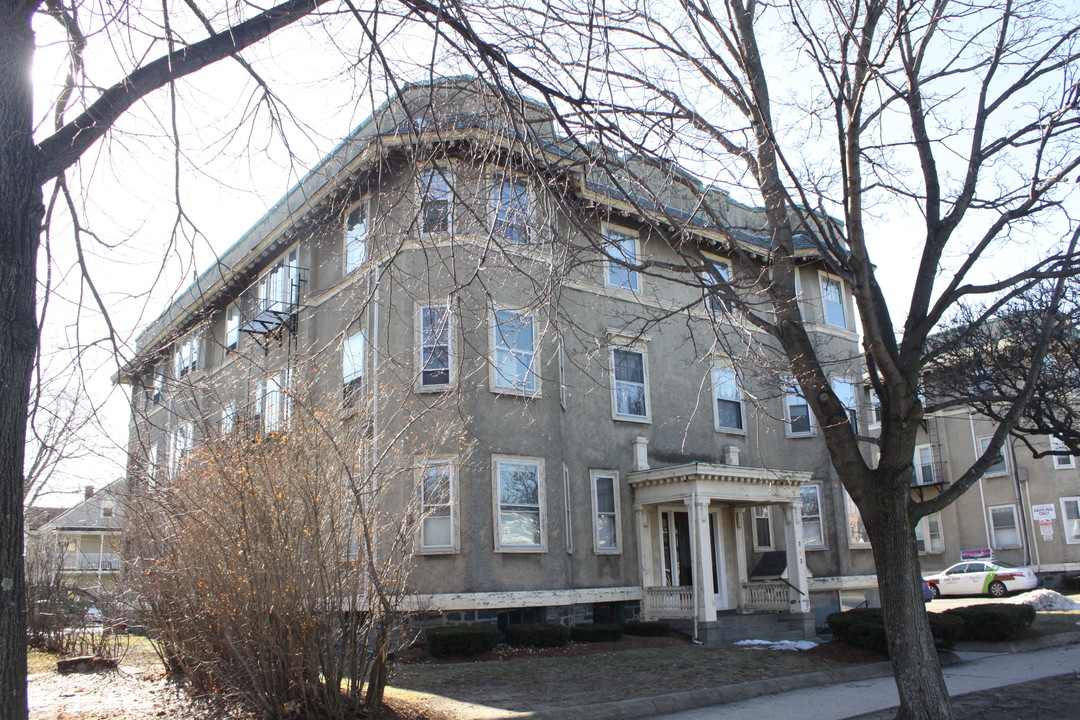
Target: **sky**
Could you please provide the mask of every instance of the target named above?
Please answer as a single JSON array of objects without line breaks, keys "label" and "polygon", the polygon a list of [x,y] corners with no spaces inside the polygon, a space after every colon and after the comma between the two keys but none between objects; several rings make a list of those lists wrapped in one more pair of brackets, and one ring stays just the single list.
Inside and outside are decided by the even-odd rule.
[{"label": "sky", "polygon": [[[96,234],[81,239],[86,262],[116,332],[112,337],[80,278],[70,222],[59,212],[47,238],[49,257],[40,264],[42,277],[49,262],[48,316],[43,337],[44,365],[60,378],[78,372],[95,404],[101,404],[101,431],[93,442],[102,458],[68,463],[57,476],[45,504],[72,505],[84,485],[102,486],[122,475],[129,414],[126,389],[111,382],[120,363],[132,355],[136,335],[183,289],[385,98],[389,86],[379,71],[361,60],[371,47],[349,18],[331,18],[284,31],[245,53],[270,82],[279,101],[274,108],[262,101],[238,63],[224,62],[177,83],[177,113],[172,117],[169,93],[158,90],[123,118],[108,139],[91,151],[69,177],[84,224]],[[895,314],[906,306],[921,245],[920,218],[883,206],[871,243],[879,280]],[[379,49],[404,76],[457,74],[461,69],[440,60],[439,51],[427,49],[427,34],[416,29],[390,28],[383,22]],[[102,86],[114,83],[126,58],[160,52],[160,45],[132,33],[109,44],[95,36],[86,58],[91,80]],[[33,73],[43,136],[50,121],[47,106],[64,71],[63,43],[47,19],[38,27],[39,48]],[[1046,250],[1027,233],[999,252],[983,275],[1001,274]],[[787,78],[791,101],[799,100],[798,78]],[[179,134],[179,148],[165,141],[174,122]],[[92,15],[86,22],[103,30],[106,19]]]}]

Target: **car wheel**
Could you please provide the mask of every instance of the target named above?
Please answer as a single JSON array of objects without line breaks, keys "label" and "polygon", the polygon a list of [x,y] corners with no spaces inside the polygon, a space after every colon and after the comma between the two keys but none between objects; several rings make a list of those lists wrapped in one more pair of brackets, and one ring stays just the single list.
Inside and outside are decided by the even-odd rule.
[{"label": "car wheel", "polygon": [[988,592],[989,596],[996,598],[1004,597],[1007,593],[1007,587],[1000,581],[992,581],[988,587]]},{"label": "car wheel", "polygon": [[934,600],[941,597],[941,592],[937,584],[932,584],[931,587]]}]

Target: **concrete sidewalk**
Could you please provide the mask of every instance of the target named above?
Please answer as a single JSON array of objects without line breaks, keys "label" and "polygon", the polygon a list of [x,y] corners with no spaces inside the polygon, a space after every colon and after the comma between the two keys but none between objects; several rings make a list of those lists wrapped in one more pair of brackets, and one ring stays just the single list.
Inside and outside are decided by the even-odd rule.
[{"label": "concrete sidewalk", "polygon": [[[797,720],[840,720],[897,706],[899,702],[889,663],[877,663],[830,672],[778,678],[681,693],[573,708],[563,708],[524,714],[517,717],[539,720],[627,720],[631,718],[651,718],[655,720]],[[944,672],[949,692],[953,696],[1035,680],[1080,670],[1080,633],[1070,633],[997,646],[980,645],[979,652],[961,651]]]}]

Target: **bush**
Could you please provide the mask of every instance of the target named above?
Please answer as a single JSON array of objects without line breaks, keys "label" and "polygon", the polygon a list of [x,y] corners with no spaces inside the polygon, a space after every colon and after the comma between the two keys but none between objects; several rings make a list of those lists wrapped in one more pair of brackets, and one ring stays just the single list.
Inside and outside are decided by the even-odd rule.
[{"label": "bush", "polygon": [[513,646],[525,646],[542,648],[557,647],[567,644],[569,638],[569,628],[560,624],[520,624],[508,626],[505,631],[506,641]]},{"label": "bush", "polygon": [[580,623],[572,627],[569,635],[572,640],[584,642],[613,642],[619,640],[623,634],[623,627],[619,625],[607,624]]},{"label": "bush", "polygon": [[498,642],[499,632],[495,626],[456,626],[436,628],[426,631],[427,649],[433,657],[469,657],[479,655],[494,649]]},{"label": "bush", "polygon": [[[827,618],[829,629],[836,638],[853,646],[887,655],[888,647],[881,608],[858,608],[852,610],[830,614]],[[946,649],[952,648],[959,640],[963,631],[963,618],[937,613],[927,613],[931,630],[936,646]]]},{"label": "bush", "polygon": [[995,604],[960,607],[948,610],[944,614],[962,618],[964,623],[960,639],[967,641],[999,642],[1019,639],[1035,620],[1036,612],[1033,607],[1025,605],[1014,605]]},{"label": "bush", "polygon": [[623,624],[623,630],[625,634],[633,636],[660,637],[668,635],[670,628],[666,623],[655,621],[629,621]]}]

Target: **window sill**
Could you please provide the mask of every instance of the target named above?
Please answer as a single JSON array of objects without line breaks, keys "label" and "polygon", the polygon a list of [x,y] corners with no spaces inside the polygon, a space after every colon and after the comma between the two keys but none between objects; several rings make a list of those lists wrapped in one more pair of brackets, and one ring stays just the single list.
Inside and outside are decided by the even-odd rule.
[{"label": "window sill", "polygon": [[794,433],[786,432],[785,437],[789,439],[798,439],[813,438],[817,436],[817,432],[803,433]]},{"label": "window sill", "polygon": [[426,385],[418,384],[414,386],[414,392],[419,393],[441,393],[450,391],[454,389],[454,383],[446,383],[448,384],[436,385]]},{"label": "window sill", "polygon": [[492,394],[497,395],[513,397],[520,397],[529,399],[542,397],[542,393],[539,389],[535,390],[522,390],[511,388],[507,388],[492,386],[488,389]]},{"label": "window sill", "polygon": [[424,548],[416,551],[414,554],[420,556],[439,556],[456,555],[460,554],[460,550],[455,547],[451,548]]},{"label": "window sill", "polygon": [[612,419],[619,422],[631,422],[641,424],[651,424],[651,417],[647,416],[637,416],[613,414]]},{"label": "window sill", "polygon": [[511,547],[500,547],[496,546],[494,550],[495,553],[512,554],[547,554],[547,549],[542,546]]},{"label": "window sill", "polygon": [[721,427],[714,427],[714,431],[719,434],[742,436],[744,437],[748,435],[747,431],[744,429]]}]

